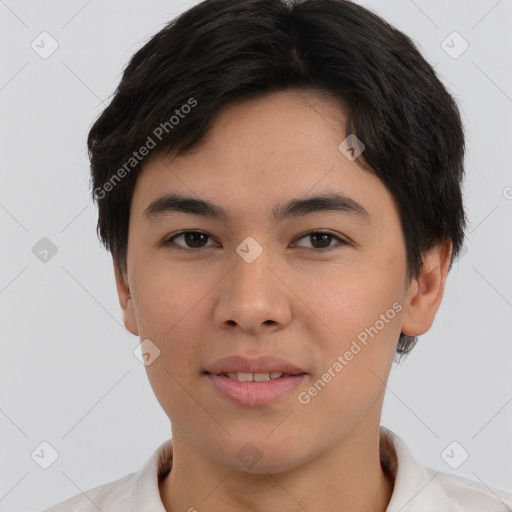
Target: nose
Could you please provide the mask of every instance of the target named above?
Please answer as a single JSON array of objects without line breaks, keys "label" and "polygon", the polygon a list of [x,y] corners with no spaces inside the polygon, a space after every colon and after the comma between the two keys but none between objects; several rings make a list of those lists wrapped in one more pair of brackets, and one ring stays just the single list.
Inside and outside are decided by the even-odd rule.
[{"label": "nose", "polygon": [[285,326],[290,322],[292,315],[292,300],[294,296],[286,284],[284,273],[275,262],[268,251],[264,251],[255,261],[249,263],[237,254],[233,257],[234,263],[231,270],[219,284],[218,290],[219,294],[214,314],[214,322],[219,328],[231,330],[239,329],[248,334],[255,334],[275,331]]}]

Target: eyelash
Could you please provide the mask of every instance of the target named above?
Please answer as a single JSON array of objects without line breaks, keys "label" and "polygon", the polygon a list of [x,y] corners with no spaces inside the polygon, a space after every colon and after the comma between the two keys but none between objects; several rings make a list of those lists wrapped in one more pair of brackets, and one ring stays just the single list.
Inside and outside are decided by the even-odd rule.
[{"label": "eyelash", "polygon": [[[349,244],[349,242],[339,237],[328,231],[314,230],[309,232],[302,235],[295,240],[299,240],[314,234],[324,235],[328,235],[332,237],[332,239],[336,239],[340,242],[340,246],[329,246],[325,248],[320,248],[298,247],[301,249],[308,249],[312,250],[316,252],[326,252]],[[188,231],[182,231],[163,241],[163,246],[170,246],[177,237],[182,236],[186,234],[200,234],[205,235],[208,239],[212,239],[212,237],[206,233],[199,231],[190,230]],[[197,252],[202,249],[204,249],[213,246],[208,246],[197,248],[193,248],[181,246],[178,243],[176,250],[181,250]]]}]

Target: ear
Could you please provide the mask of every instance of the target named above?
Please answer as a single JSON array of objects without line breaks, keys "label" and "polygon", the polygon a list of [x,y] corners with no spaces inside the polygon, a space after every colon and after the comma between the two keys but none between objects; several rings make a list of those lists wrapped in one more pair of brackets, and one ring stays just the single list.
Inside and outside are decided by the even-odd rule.
[{"label": "ear", "polygon": [[123,315],[123,321],[125,326],[128,331],[135,335],[139,335],[135,312],[133,305],[133,301],[131,297],[129,287],[121,269],[116,261],[114,261],[114,272],[118,296]]},{"label": "ear", "polygon": [[411,281],[407,293],[402,321],[401,332],[406,335],[413,336],[420,336],[429,330],[442,300],[446,279],[450,264],[452,249],[452,241],[449,239],[436,245],[424,255],[422,267],[419,276]]}]

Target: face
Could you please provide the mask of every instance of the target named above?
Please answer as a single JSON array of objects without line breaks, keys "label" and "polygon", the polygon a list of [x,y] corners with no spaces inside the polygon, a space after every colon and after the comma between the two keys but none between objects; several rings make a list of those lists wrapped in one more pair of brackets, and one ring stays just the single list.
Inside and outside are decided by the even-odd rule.
[{"label": "face", "polygon": [[[172,424],[173,434],[179,432],[197,451],[226,466],[241,468],[247,463],[244,450],[260,460],[246,471],[259,472],[291,468],[360,435],[370,425],[378,425],[386,381],[401,331],[407,318],[416,283],[407,287],[405,243],[396,206],[384,183],[349,159],[338,147],[345,138],[343,107],[334,99],[312,92],[288,90],[230,106],[217,118],[204,145],[194,153],[174,158],[158,157],[147,164],[137,181],[131,208],[126,276],[116,268],[116,279],[126,327],[145,341],[151,358],[160,353],[146,368],[153,390]],[[251,362],[262,356],[277,356],[297,368],[303,375],[279,378],[279,382],[237,382],[205,373],[219,358],[238,354]],[[206,209],[190,211],[192,203],[161,202],[143,214],[154,201],[168,194],[213,203],[225,216],[207,215]],[[302,208],[285,208],[290,201],[302,202]],[[238,400],[218,389],[229,388]]]}]

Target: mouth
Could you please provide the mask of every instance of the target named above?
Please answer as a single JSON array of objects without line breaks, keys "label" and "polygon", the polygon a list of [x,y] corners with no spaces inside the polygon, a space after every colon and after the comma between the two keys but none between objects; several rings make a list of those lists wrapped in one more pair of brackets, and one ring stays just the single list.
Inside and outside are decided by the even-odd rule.
[{"label": "mouth", "polygon": [[203,373],[216,395],[235,404],[250,407],[265,405],[283,398],[298,386],[305,382],[308,375],[302,368],[285,359],[271,355],[261,355],[256,358],[241,354],[234,354],[216,360],[205,367]]}]

